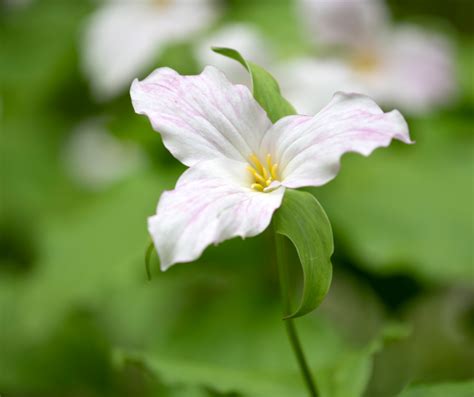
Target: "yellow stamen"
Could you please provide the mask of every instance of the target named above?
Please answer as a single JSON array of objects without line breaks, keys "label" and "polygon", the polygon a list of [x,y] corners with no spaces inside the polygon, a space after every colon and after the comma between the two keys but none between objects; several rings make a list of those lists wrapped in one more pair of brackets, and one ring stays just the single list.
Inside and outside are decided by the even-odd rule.
[{"label": "yellow stamen", "polygon": [[249,164],[247,167],[247,170],[253,174],[259,173],[251,166]]},{"label": "yellow stamen", "polygon": [[278,164],[273,162],[271,154],[267,154],[265,158],[266,161],[262,163],[256,155],[252,154],[249,158],[250,165],[247,166],[247,169],[251,174],[255,182],[251,184],[251,188],[258,191],[263,192],[267,191],[265,189],[271,185],[273,181],[278,180]]},{"label": "yellow stamen", "polygon": [[261,176],[253,167],[249,166],[248,165],[247,170],[253,175],[256,180],[264,185],[266,184],[266,179]]},{"label": "yellow stamen", "polygon": [[277,179],[277,173],[278,165],[276,162],[271,168],[271,172],[270,170],[271,176],[273,179]]},{"label": "yellow stamen", "polygon": [[263,192],[264,188],[261,184],[255,183],[254,182],[251,186],[252,189]]},{"label": "yellow stamen", "polygon": [[258,172],[262,173],[264,168],[260,161],[255,154],[252,154],[249,158],[254,164],[257,171]]},{"label": "yellow stamen", "polygon": [[272,158],[271,154],[267,154],[266,158],[267,164],[268,169],[271,170],[272,168]]}]

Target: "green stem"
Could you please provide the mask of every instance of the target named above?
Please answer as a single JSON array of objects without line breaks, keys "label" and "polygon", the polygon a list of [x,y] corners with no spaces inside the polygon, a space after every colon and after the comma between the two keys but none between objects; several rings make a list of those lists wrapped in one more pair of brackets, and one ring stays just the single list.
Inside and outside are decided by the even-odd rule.
[{"label": "green stem", "polygon": [[[285,237],[275,232],[276,260],[278,266],[282,299],[283,303],[284,315],[287,316],[291,313],[291,304],[289,296],[289,272],[288,263],[287,242]],[[303,351],[294,322],[294,319],[286,318],[284,320],[287,333],[289,340],[297,360],[301,373],[308,390],[310,397],[318,397],[318,393]]]}]

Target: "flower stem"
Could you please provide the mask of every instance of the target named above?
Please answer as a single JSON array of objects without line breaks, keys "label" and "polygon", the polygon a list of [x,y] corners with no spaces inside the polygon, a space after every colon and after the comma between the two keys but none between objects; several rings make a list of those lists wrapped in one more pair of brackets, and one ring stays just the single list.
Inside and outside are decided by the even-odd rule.
[{"label": "flower stem", "polygon": [[[283,305],[284,315],[287,316],[291,313],[291,305],[289,291],[289,274],[288,261],[287,242],[285,237],[275,232],[276,260],[278,267],[280,281],[280,285]],[[294,319],[286,318],[284,320],[288,337],[296,358],[303,378],[309,393],[309,397],[318,397],[318,393],[308,364],[305,357],[297,332],[294,321]]]}]

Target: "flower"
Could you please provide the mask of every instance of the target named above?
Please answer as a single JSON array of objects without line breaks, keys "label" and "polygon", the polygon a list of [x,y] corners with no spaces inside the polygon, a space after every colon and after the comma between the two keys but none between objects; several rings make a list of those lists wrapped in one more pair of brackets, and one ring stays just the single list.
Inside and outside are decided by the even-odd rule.
[{"label": "flower", "polygon": [[240,23],[234,23],[226,25],[211,35],[201,40],[195,50],[195,54],[198,61],[202,67],[209,65],[213,65],[224,72],[231,82],[240,84],[251,85],[248,72],[238,63],[219,54],[209,51],[209,48],[216,47],[239,48],[240,52],[247,59],[266,68],[268,68],[273,62],[274,55],[270,44],[256,27],[250,24]]},{"label": "flower", "polygon": [[142,81],[134,80],[131,89],[132,102],[136,112],[148,116],[154,129],[161,133],[165,147],[188,168],[179,179],[174,190],[164,192],[159,201],[155,215],[149,218],[148,227],[161,261],[161,269],[165,270],[175,263],[191,261],[199,257],[206,247],[237,236],[244,238],[257,235],[267,228],[274,212],[281,204],[285,189],[323,185],[335,177],[339,169],[340,157],[347,152],[355,152],[368,156],[375,148],[388,146],[393,138],[410,143],[407,123],[397,110],[385,113],[367,96],[356,94],[336,93],[328,105],[313,117],[299,115],[287,116],[273,124],[245,85],[232,85],[217,68],[209,66],[198,76],[182,76],[168,68],[159,68]]},{"label": "flower", "polygon": [[332,1],[318,0],[299,0],[299,13],[310,35],[309,37],[315,44],[325,46],[345,46],[351,48],[355,48],[359,47],[363,49],[370,43],[378,39],[374,33],[383,31],[388,24],[389,18],[388,10],[385,4],[382,0],[347,0],[343,1],[337,0]]},{"label": "flower", "polygon": [[71,178],[81,187],[93,191],[98,191],[109,187],[115,183],[146,167],[146,158],[140,147],[132,142],[124,141],[117,138],[106,129],[104,120],[97,118],[92,118],[81,122],[73,131],[66,142],[63,153],[64,166]]},{"label": "flower", "polygon": [[300,0],[301,13],[311,37],[322,49],[342,49],[344,55],[339,57],[332,56],[315,59],[310,57],[295,60],[281,66],[278,77],[285,83],[282,87],[288,98],[295,103],[299,111],[311,113],[320,109],[321,103],[329,99],[333,91],[346,90],[366,93],[382,103],[401,108],[405,111],[416,114],[426,112],[437,106],[449,103],[456,93],[455,69],[452,44],[444,37],[411,25],[390,26],[388,15],[388,11],[382,1],[374,0],[325,1],[321,0]]},{"label": "flower", "polygon": [[191,37],[211,23],[216,15],[216,10],[213,0],[108,0],[104,6],[94,13],[86,26],[82,43],[83,69],[91,81],[94,94],[100,100],[109,99],[118,94],[129,85],[135,76],[144,71],[163,50],[168,43]]}]

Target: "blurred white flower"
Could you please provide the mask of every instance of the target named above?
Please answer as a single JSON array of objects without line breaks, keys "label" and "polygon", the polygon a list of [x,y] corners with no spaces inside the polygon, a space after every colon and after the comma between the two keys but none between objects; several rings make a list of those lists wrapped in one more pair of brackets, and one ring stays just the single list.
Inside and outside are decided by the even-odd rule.
[{"label": "blurred white flower", "polygon": [[450,42],[439,35],[414,26],[406,25],[392,27],[387,18],[387,11],[382,2],[375,0],[347,0],[343,1],[301,0],[302,14],[315,41],[323,48],[341,48],[345,51],[338,57],[295,60],[280,66],[278,76],[282,84],[283,93],[294,103],[299,111],[311,114],[318,110],[330,97],[333,92],[339,90],[360,92],[371,96],[383,104],[398,107],[409,113],[422,113],[449,102],[454,98],[457,86],[455,76],[454,51]]},{"label": "blurred white flower", "polygon": [[205,28],[213,21],[216,14],[216,8],[213,0],[109,0],[92,15],[85,29],[82,42],[83,69],[91,81],[93,91],[98,100],[106,100],[129,87],[133,78],[147,69],[168,43],[188,38]]},{"label": "blurred white flower", "polygon": [[320,59],[308,57],[302,57],[282,63],[278,66],[275,73],[278,78],[281,89],[285,96],[295,107],[300,113],[307,114],[313,114],[324,107],[337,89],[337,87],[342,87],[345,92],[363,92],[365,88],[357,86],[354,80],[350,69],[344,61],[336,59]]},{"label": "blurred white flower", "polygon": [[299,7],[298,11],[305,26],[310,35],[310,40],[319,45],[325,46],[329,45],[344,46],[348,46],[353,48],[364,47],[369,43],[376,39],[375,33],[383,31],[388,24],[389,18],[389,14],[384,2],[380,0],[299,0]]},{"label": "blurred white flower", "polygon": [[146,166],[146,158],[140,147],[132,142],[124,142],[108,133],[100,119],[90,119],[80,124],[72,133],[64,148],[63,155],[66,170],[73,180],[80,186],[89,190],[98,190],[103,189],[118,181],[131,175],[140,169]]},{"label": "blurred white flower", "polygon": [[219,30],[204,38],[197,46],[195,52],[198,61],[202,67],[209,65],[215,66],[224,72],[230,81],[236,84],[241,84],[250,85],[250,78],[248,72],[239,64],[233,60],[215,53],[210,49],[213,47],[223,47],[236,48],[245,58],[266,68],[272,64],[273,58],[273,52],[268,43],[258,29],[251,25],[242,23],[227,24]]}]

